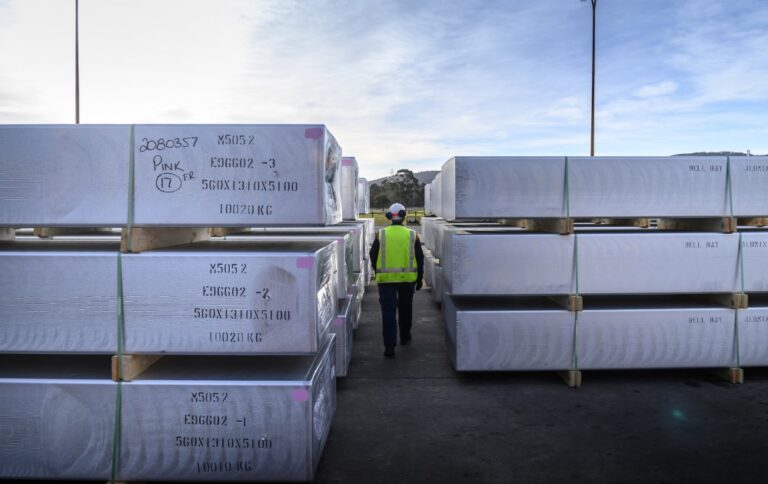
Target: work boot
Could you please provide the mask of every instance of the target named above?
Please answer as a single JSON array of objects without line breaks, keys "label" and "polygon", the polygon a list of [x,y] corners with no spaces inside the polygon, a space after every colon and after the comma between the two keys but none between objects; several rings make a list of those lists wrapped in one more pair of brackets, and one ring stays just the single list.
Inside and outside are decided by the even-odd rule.
[{"label": "work boot", "polygon": [[395,355],[395,350],[394,346],[387,346],[386,348],[385,346],[384,356],[388,358],[393,358]]}]

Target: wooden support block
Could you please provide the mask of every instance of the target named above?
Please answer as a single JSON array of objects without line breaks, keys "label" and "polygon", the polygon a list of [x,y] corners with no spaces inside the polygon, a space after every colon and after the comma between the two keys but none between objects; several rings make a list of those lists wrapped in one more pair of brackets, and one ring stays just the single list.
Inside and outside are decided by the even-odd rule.
[{"label": "wooden support block", "polygon": [[233,235],[241,233],[248,231],[248,227],[215,227],[209,229],[209,237],[225,237],[228,235]]},{"label": "wooden support block", "polygon": [[513,227],[526,228],[526,220],[524,219],[500,219],[499,222],[502,225],[509,226]]},{"label": "wooden support block", "polygon": [[720,378],[732,384],[744,384],[744,372],[742,368],[737,368],[733,367],[731,368],[714,369],[713,373]]},{"label": "wooden support block", "polygon": [[8,241],[15,240],[15,228],[0,227],[0,241]]},{"label": "wooden support block", "polygon": [[621,227],[629,227],[650,228],[651,223],[649,218],[599,218],[595,219],[592,219],[592,222],[598,225],[614,226]]},{"label": "wooden support block", "polygon": [[727,294],[704,294],[698,295],[698,298],[713,302],[732,309],[748,309],[748,294],[742,293],[729,293]]},{"label": "wooden support block", "polygon": [[562,296],[548,296],[548,298],[562,307],[567,310],[573,312],[579,311],[583,311],[583,297],[580,295],[566,295]]},{"label": "wooden support block", "polygon": [[113,234],[112,229],[103,227],[37,227],[33,229],[33,234],[38,237],[44,238],[48,238],[56,236],[67,236],[90,235],[109,235]]},{"label": "wooden support block", "polygon": [[565,382],[570,388],[577,388],[581,387],[582,380],[582,376],[581,371],[577,370],[567,370],[565,371],[558,372],[558,374]]},{"label": "wooden support block", "polygon": [[751,217],[747,218],[738,218],[738,224],[742,226],[752,226],[761,227],[768,226],[768,217]]},{"label": "wooden support block", "polygon": [[523,219],[524,226],[527,230],[537,232],[555,233],[563,235],[568,235],[574,233],[574,220],[569,218],[555,218],[551,219]]},{"label": "wooden support block", "polygon": [[[121,252],[140,252],[148,250],[186,244],[199,241],[210,240],[209,228],[172,228],[132,227],[134,228],[122,230],[121,245]],[[130,245],[128,242],[130,238]]]},{"label": "wooden support block", "polygon": [[132,381],[139,375],[160,359],[162,355],[122,355],[122,375],[119,374],[118,361],[121,356],[113,355],[111,361],[111,371],[113,381]]},{"label": "wooden support block", "polygon": [[717,217],[715,218],[664,218],[658,219],[657,226],[658,230],[673,230],[696,231],[718,232],[725,233],[734,233],[737,229],[737,220],[733,217]]}]

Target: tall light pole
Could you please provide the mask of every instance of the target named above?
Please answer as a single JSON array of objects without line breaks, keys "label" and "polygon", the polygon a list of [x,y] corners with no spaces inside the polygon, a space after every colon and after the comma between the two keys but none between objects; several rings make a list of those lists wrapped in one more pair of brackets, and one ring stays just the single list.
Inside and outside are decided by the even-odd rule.
[{"label": "tall light pole", "polygon": [[590,0],[592,5],[592,62],[591,85],[591,124],[590,147],[590,156],[594,156],[594,142],[595,120],[595,82],[596,62],[595,58],[596,44],[596,10],[597,0]]},{"label": "tall light pole", "polygon": [[79,92],[80,88],[79,83],[79,0],[75,0],[75,72],[75,110],[76,124],[80,124],[80,97]]}]

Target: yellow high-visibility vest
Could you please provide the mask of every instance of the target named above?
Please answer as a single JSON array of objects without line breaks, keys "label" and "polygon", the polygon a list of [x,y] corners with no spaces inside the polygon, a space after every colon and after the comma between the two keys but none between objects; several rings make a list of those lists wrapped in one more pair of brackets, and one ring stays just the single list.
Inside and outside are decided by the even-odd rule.
[{"label": "yellow high-visibility vest", "polygon": [[414,247],[416,236],[414,231],[400,225],[392,225],[379,231],[379,241],[380,245],[379,254],[376,264],[376,283],[411,282],[416,282],[418,273]]}]

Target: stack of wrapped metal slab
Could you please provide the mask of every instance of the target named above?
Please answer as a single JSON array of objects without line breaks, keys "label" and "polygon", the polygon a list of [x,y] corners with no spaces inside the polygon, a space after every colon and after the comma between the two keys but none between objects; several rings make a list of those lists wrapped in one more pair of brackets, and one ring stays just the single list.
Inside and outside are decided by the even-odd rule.
[{"label": "stack of wrapped metal slab", "polygon": [[[424,241],[434,257],[425,261],[433,289],[442,284],[443,307],[453,362],[458,370],[554,370],[714,367],[733,368],[766,364],[764,347],[768,344],[768,321],[764,317],[768,285],[768,231],[732,226],[715,233],[708,219],[731,219],[757,225],[768,213],[768,194],[762,188],[768,181],[768,157],[459,157],[449,160],[430,187],[431,204],[439,191],[441,202],[433,211],[445,218],[423,219]],[[630,227],[599,227],[595,222],[620,225],[640,218],[685,219],[693,228],[683,231]],[[548,230],[534,221],[550,218],[585,221]],[[480,220],[505,222],[510,226],[458,223],[458,221]],[[518,229],[516,219],[533,220],[525,223]]]},{"label": "stack of wrapped metal slab", "polygon": [[340,190],[341,148],[323,125],[0,125],[3,167],[0,174],[0,226],[21,227],[37,226],[122,227],[131,224],[137,226],[200,226],[207,227],[283,225],[324,225],[338,223],[342,218]]},{"label": "stack of wrapped metal slab", "polygon": [[[0,475],[4,478],[48,479],[191,480],[199,481],[312,480],[335,413],[335,340],[330,336],[316,354],[303,357],[268,357],[260,359],[220,356],[216,363],[189,357],[166,357],[133,382],[121,384],[111,381],[109,373],[89,359],[72,357],[64,362],[43,357],[0,356],[0,410],[7,439],[0,448]],[[121,432],[115,432],[114,422],[118,415],[122,424]],[[117,407],[115,394],[121,396]]]},{"label": "stack of wrapped metal slab", "polygon": [[342,157],[341,164],[341,186],[342,220],[357,220],[358,216],[358,209],[360,202],[359,197],[360,195],[359,190],[358,175],[359,171],[357,161],[355,157]]},{"label": "stack of wrapped metal slab", "polygon": [[[107,479],[112,471],[124,480],[306,480],[313,476],[335,409],[335,324],[343,318],[341,371],[347,372],[351,347],[350,334],[359,313],[359,276],[362,229],[358,224],[314,236],[278,233],[182,245],[180,238],[166,237],[172,227],[230,227],[229,233],[257,227],[321,228],[342,221],[341,148],[323,125],[128,125],[120,126],[0,126],[0,227],[122,228],[123,241],[134,227],[143,227],[151,241],[140,248],[121,247],[116,236],[46,240],[26,238],[0,243],[0,354],[12,365],[0,377],[0,415],[25,414],[11,424],[12,445],[0,446],[0,477]],[[56,410],[45,423],[38,418],[59,395],[70,395],[74,406]],[[89,371],[56,372],[83,358]],[[103,456],[113,438],[119,454]],[[133,368],[136,361],[146,362],[139,377]],[[63,445],[40,444],[40,436]],[[108,437],[103,432],[116,428],[124,430]],[[98,355],[113,355],[111,380],[108,358]],[[350,186],[357,191],[357,175],[353,174]]]},{"label": "stack of wrapped metal slab", "polygon": [[358,180],[358,214],[370,214],[370,191],[368,182],[366,178],[360,177]]}]

